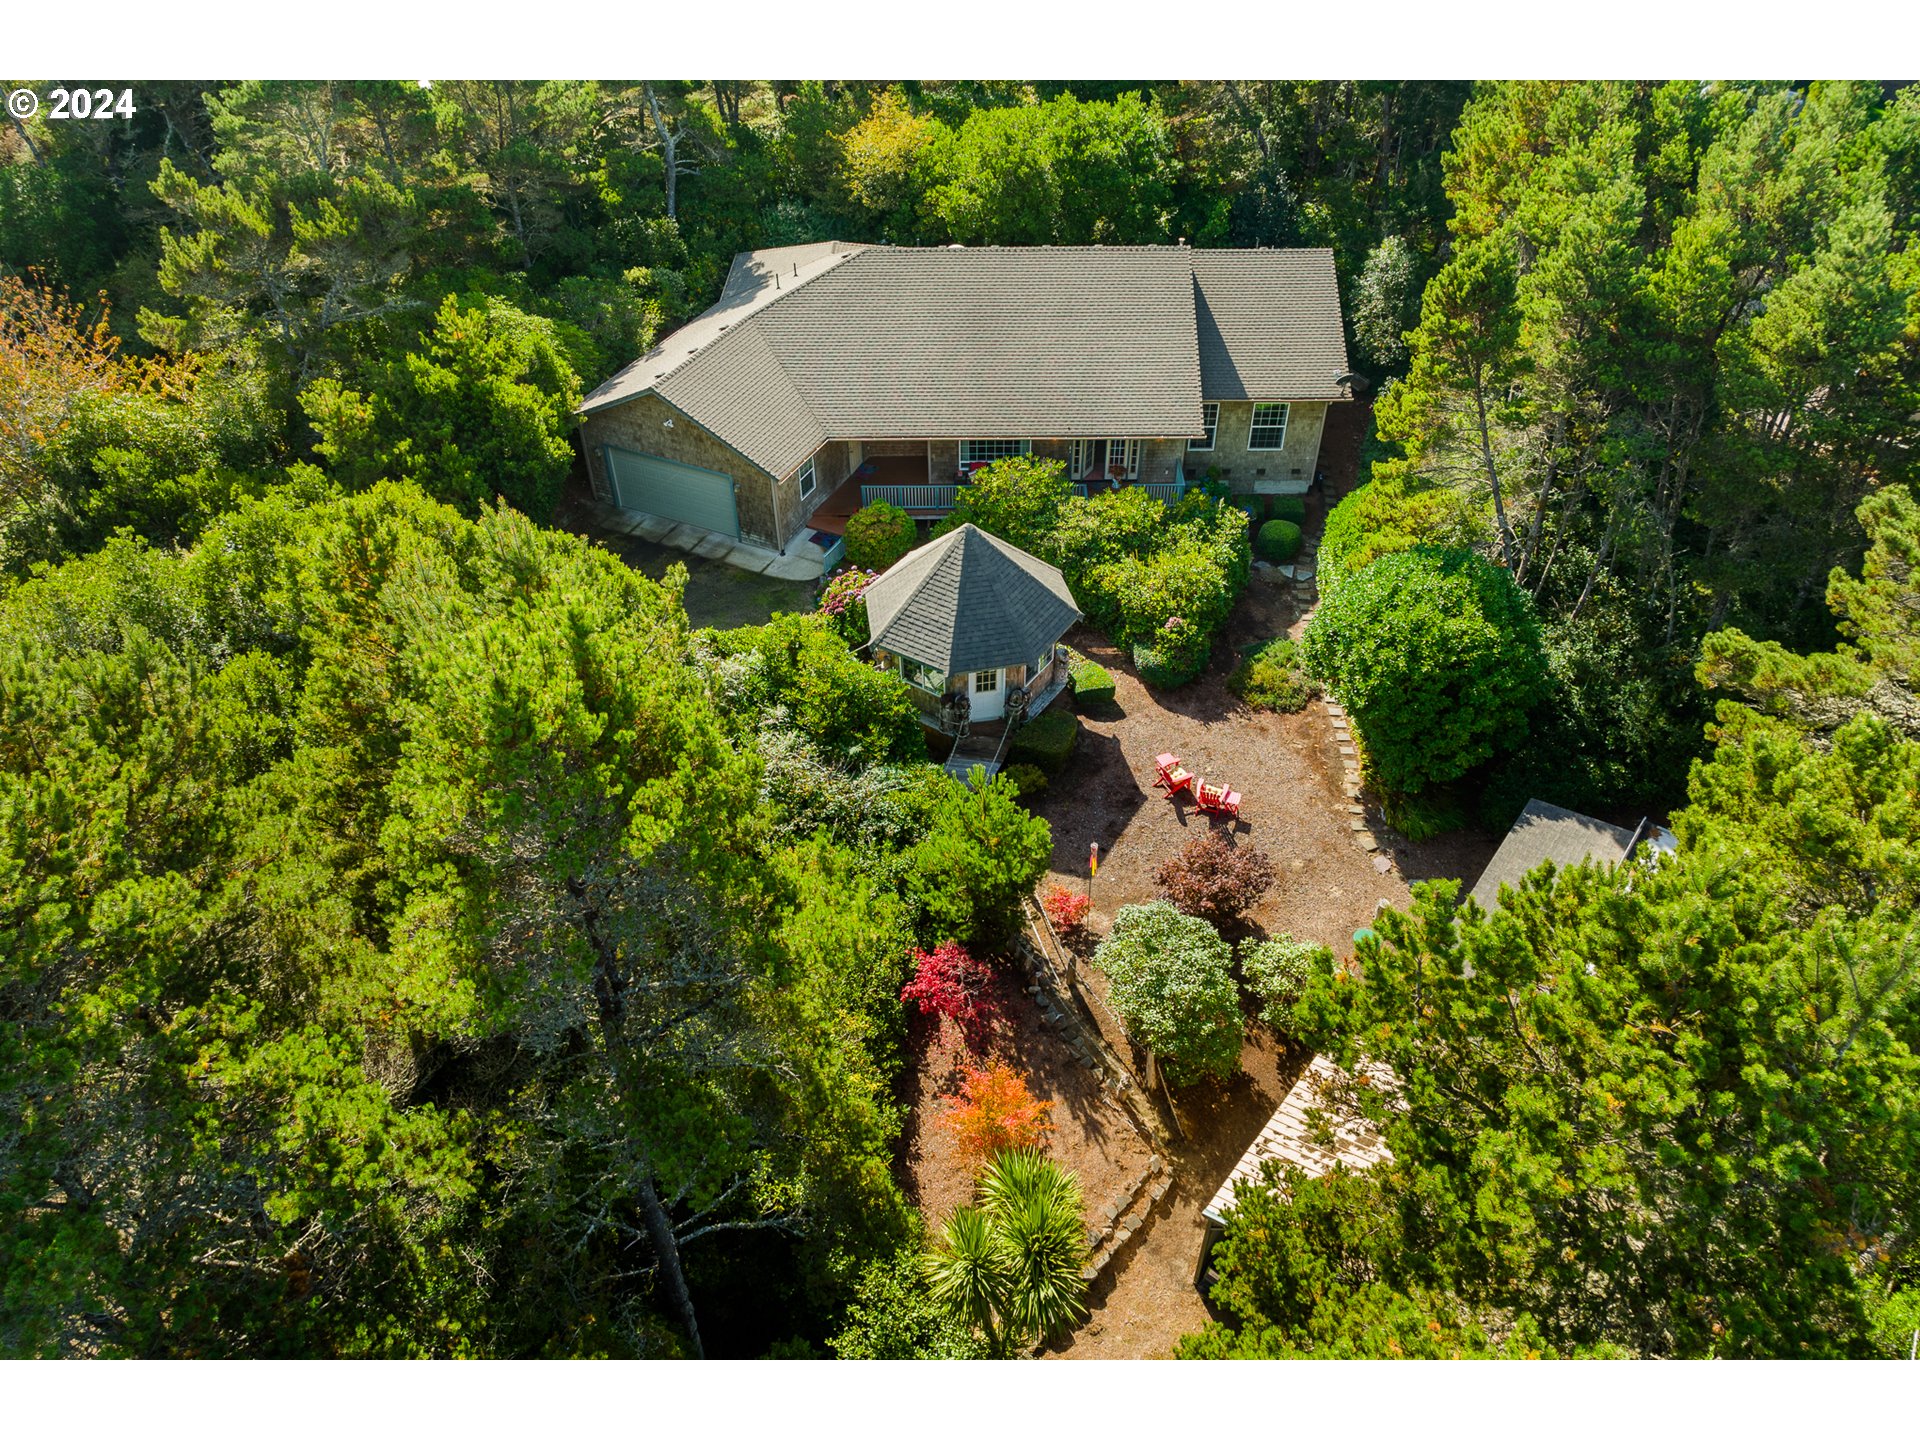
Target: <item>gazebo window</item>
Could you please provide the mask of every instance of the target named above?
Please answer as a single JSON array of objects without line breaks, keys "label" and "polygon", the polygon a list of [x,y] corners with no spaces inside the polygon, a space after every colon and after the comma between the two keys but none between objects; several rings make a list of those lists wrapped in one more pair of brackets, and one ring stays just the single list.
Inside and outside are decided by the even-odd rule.
[{"label": "gazebo window", "polygon": [[909,683],[931,694],[939,695],[945,691],[947,676],[937,669],[906,657],[900,657],[900,672]]}]

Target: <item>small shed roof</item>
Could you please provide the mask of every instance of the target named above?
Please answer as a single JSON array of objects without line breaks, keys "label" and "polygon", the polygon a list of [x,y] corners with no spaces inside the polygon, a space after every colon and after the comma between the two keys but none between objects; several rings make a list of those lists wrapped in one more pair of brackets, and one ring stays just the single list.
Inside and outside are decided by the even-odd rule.
[{"label": "small shed roof", "polygon": [[1558,868],[1573,867],[1588,859],[1612,863],[1626,859],[1636,835],[1629,830],[1536,799],[1530,801],[1514,823],[1471,892],[1471,897],[1490,913],[1498,908],[1500,886],[1517,887],[1523,876],[1548,859]]},{"label": "small shed roof", "polygon": [[[1341,1101],[1339,1092],[1350,1083],[1366,1083],[1392,1095],[1398,1091],[1397,1077],[1386,1065],[1364,1064],[1357,1074],[1350,1074],[1324,1056],[1316,1055],[1203,1212],[1208,1219],[1221,1224],[1235,1203],[1234,1190],[1239,1183],[1261,1184],[1263,1163],[1269,1159],[1295,1166],[1309,1179],[1331,1172],[1336,1162],[1353,1171],[1392,1161],[1392,1154],[1376,1128]],[[1333,1142],[1331,1149],[1315,1141],[1308,1111],[1324,1111]]]},{"label": "small shed roof", "polygon": [[951,674],[1033,662],[1081,616],[1059,569],[967,522],[951,532],[909,553],[868,586],[865,594],[872,644]]}]

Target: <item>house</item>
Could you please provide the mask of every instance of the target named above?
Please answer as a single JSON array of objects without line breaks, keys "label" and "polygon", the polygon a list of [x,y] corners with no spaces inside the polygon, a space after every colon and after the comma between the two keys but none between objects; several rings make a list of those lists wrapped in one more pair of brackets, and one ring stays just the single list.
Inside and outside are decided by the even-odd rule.
[{"label": "house", "polygon": [[1346,351],[1330,250],[1198,250],[1185,246],[914,248],[831,241],[738,254],[717,303],[590,393],[580,406],[582,441],[598,499],[771,550],[795,554],[819,531],[838,533],[858,505],[884,498],[926,516],[948,510],[966,468],[1017,453],[1061,459],[1079,485],[1149,484],[1165,499],[1211,468],[1239,493],[1303,493],[1314,479],[1327,406],[1350,398]]},{"label": "house", "polygon": [[1206,1288],[1207,1263],[1213,1246],[1224,1232],[1240,1184],[1264,1185],[1263,1166],[1271,1159],[1283,1169],[1291,1165],[1310,1180],[1330,1172],[1337,1163],[1352,1172],[1392,1160],[1392,1154],[1376,1128],[1358,1112],[1346,1092],[1355,1085],[1371,1086],[1397,1098],[1398,1079],[1388,1067],[1371,1063],[1351,1074],[1324,1056],[1316,1054],[1201,1214],[1206,1225],[1196,1269],[1196,1282]]},{"label": "house", "polygon": [[868,585],[864,592],[873,660],[909,684],[924,716],[938,728],[950,728],[956,714],[974,723],[1000,720],[1011,710],[1021,714],[1038,713],[1065,682],[1065,664],[1059,641],[1080,616],[1060,570],[968,522],[909,553]]},{"label": "house", "polygon": [[1611,865],[1625,860],[1644,841],[1656,852],[1674,849],[1675,841],[1671,833],[1644,820],[1632,831],[1534,798],[1521,812],[1469,894],[1489,914],[1499,908],[1500,887],[1516,888],[1525,875],[1549,860],[1558,870],[1574,867],[1589,859]]}]

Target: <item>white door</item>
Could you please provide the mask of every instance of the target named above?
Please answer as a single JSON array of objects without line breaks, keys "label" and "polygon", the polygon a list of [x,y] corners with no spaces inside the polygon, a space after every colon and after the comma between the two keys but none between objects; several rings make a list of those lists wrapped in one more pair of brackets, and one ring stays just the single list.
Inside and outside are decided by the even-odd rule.
[{"label": "white door", "polygon": [[1004,669],[976,671],[971,678],[971,705],[970,720],[975,721],[989,721],[1003,718],[1005,711]]}]

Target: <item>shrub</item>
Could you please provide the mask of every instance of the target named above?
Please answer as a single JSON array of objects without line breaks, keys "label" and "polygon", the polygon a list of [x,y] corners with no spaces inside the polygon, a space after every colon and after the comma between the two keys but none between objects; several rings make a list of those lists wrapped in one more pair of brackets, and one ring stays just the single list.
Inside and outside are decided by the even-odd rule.
[{"label": "shrub", "polygon": [[1275,879],[1275,868],[1267,853],[1253,846],[1238,847],[1219,834],[1197,836],[1158,869],[1155,879],[1174,906],[1184,914],[1223,924],[1239,921],[1267,892]]},{"label": "shrub", "polygon": [[1211,642],[1209,632],[1178,614],[1165,620],[1150,644],[1136,645],[1134,652],[1136,667],[1143,681],[1158,688],[1172,688],[1189,682],[1203,670],[1210,656]]},{"label": "shrub", "polygon": [[1106,710],[1114,704],[1116,687],[1112,675],[1102,666],[1082,659],[1070,666],[1070,675],[1076,702],[1083,710]]},{"label": "shrub", "polygon": [[1172,689],[1191,682],[1204,666],[1205,656],[1199,662],[1181,661],[1160,649],[1146,645],[1136,645],[1133,651],[1133,659],[1136,671],[1142,681],[1154,689]]},{"label": "shrub", "polygon": [[1121,907],[1110,934],[1097,947],[1093,961],[1109,976],[1111,1001],[1130,1035],[1164,1062],[1170,1083],[1183,1084],[1208,1076],[1227,1079],[1238,1069],[1242,1030],[1237,988],[1232,977],[1230,948],[1206,920],[1182,914],[1166,901]]},{"label": "shrub", "polygon": [[833,578],[824,589],[819,602],[819,609],[829,628],[851,647],[863,646],[870,637],[864,596],[866,588],[878,576],[876,571],[849,568]]},{"label": "shrub", "polygon": [[854,656],[823,615],[782,613],[765,625],[701,632],[701,640],[722,663],[715,667],[716,689],[722,707],[747,723],[760,725],[777,706],[785,709],[797,729],[835,758],[864,762],[925,760],[927,735],[910,692],[899,681]]},{"label": "shrub", "polygon": [[1365,741],[1371,773],[1386,790],[1409,794],[1456,779],[1525,736],[1529,709],[1548,692],[1548,673],[1541,635],[1530,601],[1505,571],[1469,552],[1420,549],[1377,559],[1324,596],[1301,649],[1307,672],[1330,688],[1350,712]]},{"label": "shrub", "polygon": [[1031,1093],[1023,1076],[1005,1063],[996,1061],[985,1067],[967,1066],[959,1094],[949,1098],[937,1122],[953,1135],[962,1157],[974,1168],[1005,1149],[1037,1148],[1054,1127],[1045,1119],[1052,1102],[1037,1100]]},{"label": "shrub", "polygon": [[845,537],[849,562],[856,567],[878,571],[886,569],[914,548],[917,542],[917,525],[907,511],[884,501],[862,507],[848,519]]},{"label": "shrub", "polygon": [[966,783],[948,780],[934,806],[928,834],[912,851],[912,883],[933,933],[961,940],[996,941],[1014,932],[1024,901],[1047,869],[1052,847],[1049,825],[1019,805],[1017,786],[1003,774],[987,780],[982,767],[976,767]]},{"label": "shrub", "polygon": [[1248,647],[1227,681],[1228,688],[1253,707],[1285,712],[1297,712],[1308,702],[1313,692],[1312,684],[1300,669],[1296,647],[1292,641],[1280,637]]},{"label": "shrub", "polygon": [[1302,531],[1298,523],[1283,519],[1274,519],[1263,524],[1258,532],[1257,549],[1262,558],[1274,563],[1289,563],[1299,552],[1302,542]]},{"label": "shrub", "polygon": [[1464,548],[1470,544],[1475,528],[1467,503],[1454,491],[1442,489],[1413,490],[1403,480],[1385,474],[1348,494],[1328,513],[1315,559],[1322,595],[1384,554],[1401,553],[1422,544]]},{"label": "shrub", "polygon": [[869,1262],[862,1270],[838,1332],[827,1341],[834,1354],[843,1360],[940,1359],[984,1359],[988,1352],[977,1336],[930,1295],[922,1252],[906,1247],[891,1256]]},{"label": "shrub", "polygon": [[1030,803],[1046,790],[1048,783],[1046,772],[1031,764],[1017,764],[1008,766],[1003,772],[1016,787],[1018,797],[1022,803]]},{"label": "shrub", "polygon": [[1388,824],[1415,843],[1424,842],[1441,834],[1465,828],[1471,822],[1468,807],[1453,787],[1433,787],[1414,795],[1388,791],[1382,795],[1382,807]]},{"label": "shrub", "polygon": [[981,468],[958,490],[954,511],[936,528],[942,535],[967,522],[1050,561],[1054,559],[1054,537],[1066,507],[1075,500],[1064,462],[1026,455],[1005,457]]},{"label": "shrub", "polygon": [[1008,756],[1010,762],[1033,765],[1049,775],[1058,773],[1067,762],[1080,734],[1077,717],[1065,709],[1051,709],[1018,727],[1009,745]]},{"label": "shrub", "polygon": [[1306,503],[1304,497],[1297,495],[1284,495],[1271,498],[1269,513],[1273,519],[1288,521],[1298,525],[1303,524],[1306,516]]},{"label": "shrub", "polygon": [[998,1007],[991,994],[992,971],[986,964],[975,959],[966,948],[955,942],[945,942],[931,951],[916,951],[916,972],[900,994],[903,1003],[916,1003],[922,1015],[937,1015],[953,1021],[960,1027],[969,1045],[977,1046],[987,1026],[998,1017]]},{"label": "shrub", "polygon": [[1075,933],[1084,922],[1091,908],[1090,898],[1087,894],[1057,884],[1050,887],[1043,900],[1043,908],[1050,922],[1057,931],[1067,934]]},{"label": "shrub", "polygon": [[1300,998],[1317,965],[1331,966],[1334,957],[1326,947],[1298,940],[1284,933],[1262,940],[1242,941],[1239,953],[1243,972],[1249,988],[1262,1000],[1261,1019],[1277,1030],[1290,1026],[1293,1006]]}]

